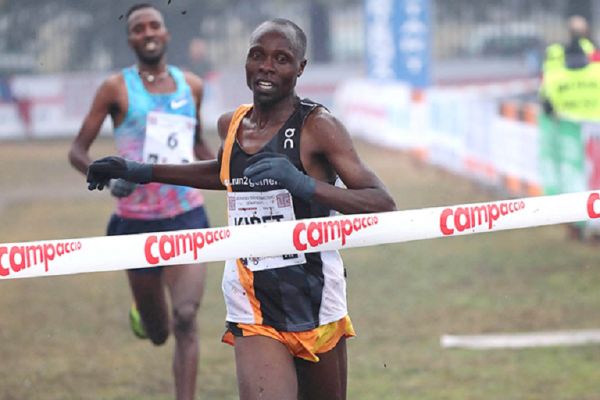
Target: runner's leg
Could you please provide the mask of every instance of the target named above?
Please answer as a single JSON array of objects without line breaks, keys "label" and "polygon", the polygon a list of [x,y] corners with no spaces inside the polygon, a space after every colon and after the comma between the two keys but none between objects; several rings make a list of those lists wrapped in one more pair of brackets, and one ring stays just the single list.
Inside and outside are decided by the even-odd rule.
[{"label": "runner's leg", "polygon": [[175,381],[176,399],[181,400],[193,399],[195,391],[199,357],[199,341],[197,325],[197,315],[203,294],[206,272],[206,264],[193,264],[168,267],[164,269],[164,278],[170,294],[172,311],[172,329],[176,341],[173,359],[173,370]]},{"label": "runner's leg", "polygon": [[147,334],[151,341],[156,345],[164,344],[168,337],[169,333],[169,316],[167,302],[163,282],[163,272],[157,271],[142,271],[128,270],[127,273],[131,290]]},{"label": "runner's leg", "polygon": [[284,345],[274,339],[262,336],[235,337],[235,357],[240,400],[297,400],[297,379],[292,356]]},{"label": "runner's leg", "polygon": [[294,358],[298,379],[299,400],[346,400],[347,374],[347,361],[346,342],[345,338],[341,338],[336,346],[328,352],[318,354],[320,361],[316,363],[297,358]]}]

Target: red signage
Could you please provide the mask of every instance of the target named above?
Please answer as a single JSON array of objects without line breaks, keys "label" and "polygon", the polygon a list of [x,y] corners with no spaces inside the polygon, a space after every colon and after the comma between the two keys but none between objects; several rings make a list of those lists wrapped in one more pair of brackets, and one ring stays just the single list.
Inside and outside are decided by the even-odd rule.
[{"label": "red signage", "polygon": [[82,247],[82,243],[78,241],[73,242],[68,242],[48,243],[33,245],[0,246],[0,276],[7,276],[12,273],[17,273],[27,268],[30,268],[40,264],[44,264],[45,272],[48,272],[50,262],[56,258],[72,252],[79,251]]},{"label": "red signage", "polygon": [[377,216],[362,217],[348,218],[339,220],[322,222],[311,222],[307,224],[304,222],[297,223],[293,231],[293,243],[295,248],[300,251],[305,251],[309,247],[316,247],[334,240],[341,239],[342,246],[346,244],[346,238],[356,232],[369,227],[375,225],[379,222]]},{"label": "red signage", "polygon": [[152,265],[156,265],[175,257],[192,252],[195,260],[198,258],[198,252],[205,246],[229,238],[231,234],[230,229],[219,229],[205,232],[196,232],[180,234],[159,234],[149,236],[146,240],[144,248],[146,260]]}]

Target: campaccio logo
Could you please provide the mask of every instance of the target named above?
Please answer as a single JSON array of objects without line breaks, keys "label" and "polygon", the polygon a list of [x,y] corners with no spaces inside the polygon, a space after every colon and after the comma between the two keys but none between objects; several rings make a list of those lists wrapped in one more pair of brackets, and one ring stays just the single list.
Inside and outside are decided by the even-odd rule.
[{"label": "campaccio logo", "polygon": [[320,222],[311,222],[307,225],[306,223],[302,222],[297,223],[293,231],[293,243],[295,248],[300,251],[305,251],[309,247],[316,247],[334,240],[341,239],[342,246],[346,244],[346,238],[356,232],[374,225],[378,224],[378,216],[369,216],[367,217],[360,217],[350,218],[332,221]]},{"label": "campaccio logo", "polygon": [[50,262],[56,258],[72,252],[79,251],[82,247],[81,241],[69,242],[47,243],[40,244],[7,246],[0,246],[0,276],[7,276],[13,273],[17,273],[25,269],[44,264],[45,272],[48,272]]},{"label": "campaccio logo", "polygon": [[171,234],[151,235],[146,239],[144,251],[147,262],[152,265],[156,265],[164,261],[192,252],[194,260],[198,260],[198,252],[206,246],[218,241],[224,240],[230,237],[231,233],[229,229],[219,229],[205,232],[197,232],[181,234]]},{"label": "campaccio logo", "polygon": [[440,230],[445,235],[453,235],[455,231],[460,232],[486,224],[491,231],[493,224],[501,217],[525,209],[525,201],[516,201],[514,202],[505,202],[497,204],[489,204],[477,206],[450,208],[445,208],[440,215]]},{"label": "campaccio logo", "polygon": [[591,193],[588,198],[587,204],[587,208],[588,216],[593,219],[595,219],[600,218],[600,211],[595,210],[600,208],[600,194],[598,193]]}]

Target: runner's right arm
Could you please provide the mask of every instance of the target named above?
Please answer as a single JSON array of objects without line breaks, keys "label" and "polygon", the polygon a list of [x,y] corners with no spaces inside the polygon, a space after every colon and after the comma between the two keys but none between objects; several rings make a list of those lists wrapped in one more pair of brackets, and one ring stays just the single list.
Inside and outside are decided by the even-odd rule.
[{"label": "runner's right arm", "polygon": [[85,174],[88,167],[92,161],[89,156],[89,149],[99,133],[102,125],[107,115],[112,114],[114,124],[119,112],[118,99],[118,75],[113,75],[103,82],[97,91],[89,111],[83,122],[78,134],[74,140],[71,146],[68,157],[70,162],[74,168]]}]

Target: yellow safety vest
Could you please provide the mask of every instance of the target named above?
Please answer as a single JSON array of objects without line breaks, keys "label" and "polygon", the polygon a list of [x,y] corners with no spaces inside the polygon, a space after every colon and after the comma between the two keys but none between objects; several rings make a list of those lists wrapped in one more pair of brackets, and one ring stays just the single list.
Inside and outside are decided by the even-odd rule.
[{"label": "yellow safety vest", "polygon": [[556,114],[572,119],[593,120],[600,120],[600,63],[596,62],[592,62],[585,67],[580,69],[569,69],[564,66],[561,68],[554,68],[547,72],[544,77],[544,94],[548,99],[552,105]]},{"label": "yellow safety vest", "polygon": [[564,47],[560,44],[556,43],[551,45],[546,48],[546,53],[543,65],[543,70],[544,74],[550,72],[554,69],[564,67],[565,59],[565,54]]},{"label": "yellow safety vest", "polygon": [[585,38],[582,38],[578,40],[581,47],[585,54],[589,56],[596,50],[594,45],[590,40]]},{"label": "yellow safety vest", "polygon": [[[564,66],[565,58],[565,50],[563,44],[555,43],[550,45],[546,48],[546,52],[544,61],[543,66],[543,72],[545,73],[552,70],[554,68],[561,68]],[[591,56],[594,52],[596,50],[594,44],[590,40],[582,37],[579,41],[580,46],[586,55]]]},{"label": "yellow safety vest", "polygon": [[[552,44],[546,48],[546,58],[543,65],[544,79],[542,90],[542,95],[548,99],[552,105],[555,113],[562,116],[573,119],[592,120],[600,120],[600,63],[592,62],[582,69],[566,69],[564,47],[560,44]],[[580,45],[586,55],[591,55],[595,50],[593,43],[587,39],[580,39]]]}]

